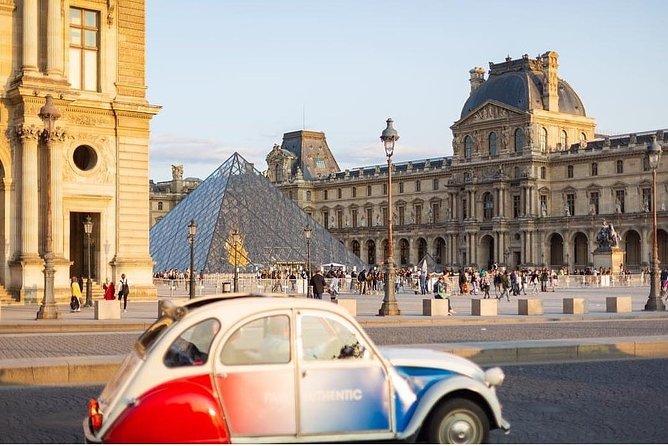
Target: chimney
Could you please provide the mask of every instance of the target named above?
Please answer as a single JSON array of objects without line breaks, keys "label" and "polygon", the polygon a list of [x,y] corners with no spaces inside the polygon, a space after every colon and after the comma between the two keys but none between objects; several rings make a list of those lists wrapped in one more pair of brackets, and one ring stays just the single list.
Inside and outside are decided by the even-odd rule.
[{"label": "chimney", "polygon": [[558,54],[552,50],[542,55],[542,62],[544,78],[543,85],[543,90],[542,94],[544,109],[550,111],[559,112],[558,74]]},{"label": "chimney", "polygon": [[481,85],[485,82],[485,77],[484,79],[485,72],[484,68],[480,67],[475,67],[469,71],[470,77],[471,93],[473,92]]}]

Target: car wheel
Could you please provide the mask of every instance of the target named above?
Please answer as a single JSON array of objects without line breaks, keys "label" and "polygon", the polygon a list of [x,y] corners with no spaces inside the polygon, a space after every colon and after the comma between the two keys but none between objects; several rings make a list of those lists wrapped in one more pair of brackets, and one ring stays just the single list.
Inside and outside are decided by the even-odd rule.
[{"label": "car wheel", "polygon": [[459,398],[446,402],[436,409],[431,418],[428,427],[428,443],[454,444],[466,444],[487,443],[489,434],[489,421],[483,410],[475,403],[469,400]]}]

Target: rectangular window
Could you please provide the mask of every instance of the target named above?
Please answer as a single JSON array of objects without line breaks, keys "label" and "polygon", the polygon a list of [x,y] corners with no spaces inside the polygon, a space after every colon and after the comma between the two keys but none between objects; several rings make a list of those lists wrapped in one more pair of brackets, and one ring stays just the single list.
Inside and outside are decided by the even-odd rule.
[{"label": "rectangular window", "polygon": [[383,207],[382,210],[382,225],[386,225],[388,220],[388,211],[387,207]]},{"label": "rectangular window", "polygon": [[421,190],[421,182],[420,180],[416,180],[415,187],[416,192],[420,192]]},{"label": "rectangular window", "polygon": [[399,193],[404,193],[404,184],[403,182],[399,182]]},{"label": "rectangular window", "polygon": [[598,215],[599,213],[599,192],[591,192],[590,195],[590,213],[593,215]]},{"label": "rectangular window", "polygon": [[462,198],[462,217],[465,221],[468,217],[468,213],[467,211],[468,206],[468,202],[466,198]]},{"label": "rectangular window", "polygon": [[520,209],[521,209],[520,204],[520,195],[513,195],[513,218],[517,218],[521,216]]},{"label": "rectangular window", "polygon": [[88,91],[98,91],[99,87],[98,83],[99,61],[99,12],[71,7],[69,11],[69,81],[73,88]]},{"label": "rectangular window", "polygon": [[306,191],[306,201],[310,202],[312,198],[311,197],[311,191]]},{"label": "rectangular window", "polygon": [[336,212],[337,222],[337,226],[338,228],[342,228],[344,227],[343,222],[343,211],[341,210],[337,210]]},{"label": "rectangular window", "polygon": [[351,210],[352,220],[352,226],[353,228],[357,228],[358,226],[357,222],[358,218],[358,211],[357,209],[353,209]]},{"label": "rectangular window", "polygon": [[373,223],[373,212],[372,208],[367,208],[366,211],[366,219],[367,227],[372,227]]},{"label": "rectangular window", "polygon": [[597,176],[598,174],[598,163],[595,162],[591,164],[591,176]]},{"label": "rectangular window", "polygon": [[367,196],[371,196],[372,194],[372,187],[371,185],[367,185]]},{"label": "rectangular window", "polygon": [[625,191],[623,190],[616,190],[615,193],[615,213],[624,213],[625,211]]},{"label": "rectangular window", "polygon": [[439,180],[438,178],[434,178],[433,180],[432,189],[435,191],[439,189]]},{"label": "rectangular window", "polygon": [[405,223],[405,208],[404,206],[400,206],[398,209],[399,213],[399,220],[398,224],[400,225],[404,225]]},{"label": "rectangular window", "polygon": [[567,178],[573,178],[574,174],[574,169],[573,165],[568,165],[567,168]]},{"label": "rectangular window", "polygon": [[324,229],[329,229],[329,212],[325,211],[324,213],[323,211],[323,226],[326,228]]},{"label": "rectangular window", "polygon": [[647,156],[644,156],[642,161],[643,171],[647,172],[648,171],[650,170],[649,159]]},{"label": "rectangular window", "polygon": [[356,193],[356,187],[352,187],[351,193],[352,197],[352,198],[356,198],[357,194]]},{"label": "rectangular window", "polygon": [[328,190],[324,190],[323,193],[323,198],[324,200],[328,200]]},{"label": "rectangular window", "polygon": [[414,223],[418,225],[422,224],[422,206],[420,205],[415,205],[415,218]]},{"label": "rectangular window", "polygon": [[652,201],[651,188],[643,188],[642,190],[643,202],[642,200],[641,211],[644,212],[651,212],[652,210]]},{"label": "rectangular window", "polygon": [[342,190],[343,189],[339,188],[337,190],[337,198],[340,199],[342,198]]},{"label": "rectangular window", "polygon": [[625,171],[624,170],[623,160],[617,160],[616,163],[616,172],[617,174],[621,174]]},{"label": "rectangular window", "polygon": [[388,192],[387,183],[383,183],[383,195],[387,195]]},{"label": "rectangular window", "polygon": [[316,168],[322,169],[320,168],[325,168],[325,160],[321,158],[317,158],[316,160],[315,158],[315,162]]},{"label": "rectangular window", "polygon": [[567,216],[568,215],[572,216],[576,214],[574,213],[575,207],[575,194],[570,193],[566,195],[566,204],[568,212]]},{"label": "rectangular window", "polygon": [[440,207],[438,203],[432,203],[431,208],[432,215],[431,218],[431,223],[439,223],[440,221]]}]

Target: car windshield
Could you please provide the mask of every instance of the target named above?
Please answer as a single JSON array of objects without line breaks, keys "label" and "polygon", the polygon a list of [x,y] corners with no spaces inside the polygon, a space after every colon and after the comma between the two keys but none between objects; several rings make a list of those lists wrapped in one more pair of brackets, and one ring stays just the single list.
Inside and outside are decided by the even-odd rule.
[{"label": "car windshield", "polygon": [[135,344],[136,351],[143,357],[145,353],[150,348],[167,328],[172,325],[175,321],[171,316],[163,316],[150,326],[138,339]]}]

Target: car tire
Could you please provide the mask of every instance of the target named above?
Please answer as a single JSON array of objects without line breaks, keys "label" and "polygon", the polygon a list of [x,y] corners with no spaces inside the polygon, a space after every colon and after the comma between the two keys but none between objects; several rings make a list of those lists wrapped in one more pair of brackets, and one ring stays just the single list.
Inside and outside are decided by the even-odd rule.
[{"label": "car tire", "polygon": [[475,403],[467,399],[459,398],[444,402],[439,406],[431,416],[427,429],[427,442],[434,444],[466,444],[487,443],[490,429],[489,421],[484,411]]}]

